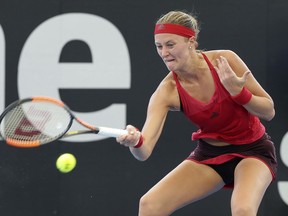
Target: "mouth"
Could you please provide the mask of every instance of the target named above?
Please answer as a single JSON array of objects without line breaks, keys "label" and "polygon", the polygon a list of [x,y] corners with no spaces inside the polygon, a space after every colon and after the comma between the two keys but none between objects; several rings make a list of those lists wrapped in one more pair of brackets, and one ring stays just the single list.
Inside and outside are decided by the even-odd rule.
[{"label": "mouth", "polygon": [[164,59],[164,61],[165,63],[169,63],[175,61],[175,59]]},{"label": "mouth", "polygon": [[166,66],[169,70],[174,70],[175,68],[174,69],[175,65],[175,61],[176,63],[175,59],[163,59]]}]

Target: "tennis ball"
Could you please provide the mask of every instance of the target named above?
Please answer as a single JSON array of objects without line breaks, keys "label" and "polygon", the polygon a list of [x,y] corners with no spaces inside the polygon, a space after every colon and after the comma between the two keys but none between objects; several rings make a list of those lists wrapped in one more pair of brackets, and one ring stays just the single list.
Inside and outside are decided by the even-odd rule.
[{"label": "tennis ball", "polygon": [[67,173],[71,171],[75,168],[77,161],[74,155],[69,153],[65,153],[61,155],[60,155],[57,160],[56,162],[56,166],[59,171],[63,173]]}]

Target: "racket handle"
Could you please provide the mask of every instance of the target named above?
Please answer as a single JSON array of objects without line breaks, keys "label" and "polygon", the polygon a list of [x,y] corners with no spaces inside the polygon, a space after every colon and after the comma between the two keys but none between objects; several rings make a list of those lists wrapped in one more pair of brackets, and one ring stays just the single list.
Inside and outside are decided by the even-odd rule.
[{"label": "racket handle", "polygon": [[103,127],[98,127],[99,131],[98,134],[101,135],[109,137],[113,137],[116,138],[122,135],[124,135],[128,133],[127,130],[113,128]]}]

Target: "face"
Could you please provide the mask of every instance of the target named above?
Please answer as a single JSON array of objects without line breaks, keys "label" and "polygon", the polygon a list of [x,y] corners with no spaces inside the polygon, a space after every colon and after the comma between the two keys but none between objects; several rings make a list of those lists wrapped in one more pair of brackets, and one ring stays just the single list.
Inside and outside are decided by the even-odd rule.
[{"label": "face", "polygon": [[155,44],[159,55],[167,66],[168,70],[173,71],[180,71],[184,69],[189,56],[189,42],[187,38],[178,35],[165,33],[166,34],[157,34],[153,37],[155,37]]}]

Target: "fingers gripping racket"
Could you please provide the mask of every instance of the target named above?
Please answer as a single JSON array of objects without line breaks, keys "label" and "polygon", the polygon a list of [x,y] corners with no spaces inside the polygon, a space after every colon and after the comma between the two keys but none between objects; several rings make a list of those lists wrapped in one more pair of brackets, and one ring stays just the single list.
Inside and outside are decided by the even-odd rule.
[{"label": "fingers gripping racket", "polygon": [[[17,147],[35,147],[52,142],[61,138],[82,134],[92,133],[110,137],[117,137],[124,134],[128,134],[126,130],[106,127],[98,127],[89,124],[76,117],[68,107],[61,101],[48,97],[32,97],[16,101],[8,106],[0,116],[0,133],[7,144]],[[84,130],[68,131],[72,125],[74,120],[87,129]]]}]

